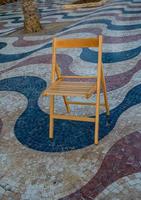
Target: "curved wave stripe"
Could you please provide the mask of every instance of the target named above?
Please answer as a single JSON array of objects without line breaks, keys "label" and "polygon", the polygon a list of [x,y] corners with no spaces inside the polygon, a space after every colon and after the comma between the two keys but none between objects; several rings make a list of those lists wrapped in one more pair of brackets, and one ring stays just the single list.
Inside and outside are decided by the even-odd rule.
[{"label": "curved wave stripe", "polygon": [[[36,150],[50,152],[56,152],[69,151],[75,149],[80,149],[93,144],[93,136],[94,124],[86,122],[85,123],[81,122],[76,122],[63,120],[59,120],[55,121],[55,128],[54,132],[55,134],[53,142],[50,141],[48,136],[49,124],[49,115],[45,113],[39,108],[38,104],[38,100],[41,93],[46,87],[46,82],[40,78],[34,77],[30,77],[27,76],[23,77],[17,77],[6,79],[0,81],[0,91],[15,91],[21,93],[27,97],[28,101],[28,105],[26,109],[18,119],[16,122],[14,130],[17,138],[22,144]],[[123,112],[132,106],[141,103],[141,84],[136,86],[128,92],[123,101],[115,108],[110,111],[110,125],[107,125],[106,113],[100,114],[100,124],[99,139],[100,139],[107,135],[114,127],[118,119]]]},{"label": "curved wave stripe", "polygon": [[[15,14],[16,13],[12,14],[14,13],[8,13],[4,12],[6,13],[2,12],[0,15],[0,17],[4,17],[2,16],[6,17],[4,16],[8,17],[9,20],[9,16],[14,16]],[[19,13],[18,11],[17,13]]]},{"label": "curved wave stripe", "polygon": [[[114,17],[116,21],[127,22],[131,23],[129,22],[131,21],[135,21],[136,22],[141,20],[141,16],[122,16],[121,13],[118,13],[110,12],[108,13],[100,13],[99,15],[97,14],[96,13],[95,17]],[[93,16],[94,18],[94,15]]]},{"label": "curved wave stripe", "polygon": [[[117,52],[103,52],[103,63],[112,63],[119,62],[131,59],[135,57],[140,54],[141,50],[141,46],[137,47],[137,48],[125,51]],[[86,48],[84,48],[81,53],[80,56],[81,59],[88,62],[97,63],[97,52],[94,51],[90,49]]]},{"label": "curved wave stripe", "polygon": [[[69,15],[70,13],[61,12],[59,13],[47,14],[46,17],[54,16],[59,17],[57,16],[61,16],[62,19],[75,19],[87,16],[88,14],[79,15],[73,16]],[[7,20],[11,20],[11,23],[23,23],[23,21],[22,16],[17,17],[19,16],[17,16],[13,17],[15,16],[11,17],[7,17],[7,15],[5,18],[1,18],[1,21]]]},{"label": "curved wave stripe", "polygon": [[[22,61],[15,65],[8,68],[9,69],[5,69],[1,71],[0,70],[0,74],[4,73],[11,70],[24,66],[27,66],[33,64],[39,64],[43,63],[46,64],[50,64],[52,63],[51,58],[52,60],[52,55],[50,54],[46,54],[48,55],[40,55],[28,58],[27,59]],[[57,57],[57,59],[60,66],[61,64],[62,68],[67,68],[67,66],[69,66],[72,62],[73,61],[72,57],[66,54],[58,54]],[[68,68],[68,71],[64,71],[69,73],[71,73]]]},{"label": "curved wave stripe", "polygon": [[135,66],[131,69],[123,73],[115,75],[110,76],[106,76],[105,79],[106,79],[107,91],[110,91],[115,90],[122,87],[126,84],[129,83],[129,82],[135,73],[137,73],[140,69],[141,71],[141,60],[139,60]]},{"label": "curved wave stripe", "polygon": [[99,194],[108,186],[119,179],[123,177],[128,176],[134,173],[141,172],[141,164],[140,166],[141,158],[141,135],[139,132],[135,132],[128,135],[126,136],[121,139],[114,144],[105,156],[105,157],[100,168],[94,177],[84,186],[79,190],[78,190],[70,195],[60,199],[58,200],[78,200],[83,199],[88,200],[93,199]]},{"label": "curved wave stripe", "polygon": [[3,29],[4,29],[4,28],[7,23],[8,22],[1,22],[0,20],[0,30]]},{"label": "curved wave stripe", "polygon": [[24,39],[24,37],[18,37],[16,41],[14,43],[13,41],[13,46],[18,47],[26,47],[40,44],[49,42],[51,39],[52,38],[43,39],[31,40],[33,39],[29,40]]},{"label": "curved wave stripe", "polygon": [[[63,35],[68,35],[80,33],[88,33],[97,35],[102,34],[104,39],[104,44],[106,43],[113,44],[132,42],[137,41],[141,39],[141,34],[128,35],[124,36],[117,36],[119,35],[115,36],[105,35],[101,32],[103,32],[102,29],[98,28],[92,29],[94,28],[77,28],[79,29],[70,30],[70,31],[68,30],[67,32],[60,34],[60,36]],[[20,40],[16,41],[13,45],[20,46],[20,41],[21,41],[22,44],[22,41]],[[26,45],[26,40],[25,43]],[[38,40],[37,42],[39,42]]]},{"label": "curved wave stripe", "polygon": [[43,46],[34,50],[24,53],[14,54],[6,54],[8,55],[4,54],[0,54],[0,63],[4,63],[13,61],[21,59],[26,57],[32,54],[33,53],[34,53],[45,48],[47,48],[51,47],[51,43],[47,43],[49,44],[46,44]]},{"label": "curved wave stripe", "polygon": [[11,23],[22,23],[24,21],[20,19],[22,19],[22,17],[20,15],[19,17],[15,17],[7,18],[1,18],[0,20],[3,21],[8,20],[9,21],[10,19]]},{"label": "curved wave stripe", "polygon": [[15,28],[10,28],[12,27],[8,28],[10,27],[3,29],[0,33],[1,36],[6,35],[13,32],[14,30],[15,32]]},{"label": "curved wave stripe", "polygon": [[[123,61],[136,57],[141,51],[141,46],[138,47],[127,51],[117,52],[113,52],[103,53],[103,62],[106,63],[111,63]],[[31,51],[25,53],[13,54],[0,54],[0,63],[3,63],[18,60],[26,57],[40,50],[51,47],[51,43],[49,43],[41,47]],[[84,48],[82,51],[81,55],[80,53],[80,58],[84,60],[84,61],[96,63],[97,61],[97,52],[91,50],[87,48]]]},{"label": "curved wave stripe", "polygon": [[[119,31],[124,30],[126,31],[131,30],[141,29],[141,24],[124,25],[112,24],[112,20],[106,19],[99,19],[95,20],[91,20],[79,23],[78,25],[77,23],[77,26],[79,25],[88,24],[86,25],[91,24],[103,24],[107,25],[107,29]],[[71,28],[76,26],[76,25],[72,26]]]},{"label": "curved wave stripe", "polygon": [[[49,16],[47,17],[53,16],[57,16],[55,17],[60,16],[62,16],[62,19],[71,19],[83,17],[87,16],[89,13],[83,14],[79,13],[79,16],[76,11],[76,16],[72,15],[72,17],[70,12],[65,13],[67,12],[59,12],[57,13],[47,14],[46,17]],[[45,12],[46,14],[46,11]],[[74,14],[74,13],[73,12],[73,14]]]},{"label": "curved wave stripe", "polygon": [[7,46],[7,43],[3,42],[0,42],[0,49],[2,49]]},{"label": "curved wave stripe", "polygon": [[[107,91],[110,91],[115,90],[122,87],[130,81],[133,75],[141,69],[141,60],[139,60],[135,66],[131,69],[123,73],[118,74],[110,76],[105,76],[106,80],[107,87]],[[17,68],[30,65],[33,64],[40,64],[42,63],[47,64],[51,64],[51,54],[47,54],[47,55],[38,56],[30,58],[21,62],[16,65],[12,66],[9,68],[2,71],[0,71],[0,74],[4,73]],[[69,56],[64,54],[58,54],[57,57],[58,62],[61,67],[62,65],[62,71],[64,74],[75,75],[76,75],[75,73],[70,70],[68,66],[72,63],[73,60],[72,57]],[[94,81],[90,79],[89,82]],[[87,79],[86,81],[88,81]]]},{"label": "curved wave stripe", "polygon": [[6,54],[8,55],[4,54],[0,54],[0,63],[4,63],[13,61],[21,59],[26,57],[30,55],[35,52],[37,51],[35,50],[32,51],[24,53],[14,54]]},{"label": "curved wave stripe", "polygon": [[[109,11],[117,11],[115,10],[119,11],[123,14],[140,14],[141,11],[139,10],[129,10],[126,8],[120,7],[122,8],[116,8],[112,7],[114,8],[103,8],[96,11],[95,13],[106,12],[107,13]],[[141,2],[140,3],[141,5]]]},{"label": "curved wave stripe", "polygon": [[[141,3],[140,0],[139,1],[135,0],[125,0],[124,1],[129,2],[130,2],[134,4],[135,3],[136,4],[140,4]],[[124,0],[119,0],[115,0],[115,2],[124,2],[122,1]]]},{"label": "curved wave stripe", "polygon": [[[116,44],[120,43],[124,43],[134,41],[140,40],[141,38],[141,34],[134,34],[136,35],[120,36],[109,36],[103,35],[104,39],[104,43],[111,43],[109,44],[118,43]],[[50,41],[49,37],[48,39],[28,40],[27,40],[22,37],[19,37],[13,44],[13,46],[18,47],[30,46],[35,45],[42,44],[42,43]],[[95,29],[91,28],[77,28],[79,29],[71,30],[70,31],[60,34],[60,36],[63,35],[78,33],[90,33],[95,34],[97,35],[102,33],[102,29],[98,28]]]}]

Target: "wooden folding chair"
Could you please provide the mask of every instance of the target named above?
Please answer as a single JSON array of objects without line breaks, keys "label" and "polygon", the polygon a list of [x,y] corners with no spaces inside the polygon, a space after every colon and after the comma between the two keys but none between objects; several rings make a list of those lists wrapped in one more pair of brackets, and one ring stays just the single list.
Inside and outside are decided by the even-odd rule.
[{"label": "wooden folding chair", "polygon": [[[106,85],[103,71],[102,56],[102,45],[103,41],[102,36],[100,36],[96,38],[85,38],[75,39],[77,38],[66,39],[54,38],[53,41],[52,63],[52,67],[51,84],[48,89],[46,89],[43,93],[43,95],[48,96],[50,96],[50,123],[49,138],[53,140],[54,124],[54,119],[63,119],[81,121],[95,122],[94,144],[98,144],[99,132],[99,114],[100,106],[105,106],[106,110],[106,114],[109,115],[109,108],[106,89]],[[97,72],[97,76],[68,76],[61,74],[61,71],[58,64],[57,65],[56,56],[56,50],[59,48],[87,48],[90,47],[98,48],[98,57]],[[75,104],[95,106],[96,107],[96,111],[95,116],[94,118],[82,116],[67,115],[63,114],[58,114],[54,113],[54,96],[62,96],[66,107],[67,112],[70,112],[70,104]],[[86,97],[87,99],[93,95],[94,93],[96,96],[96,102],[94,103],[88,103],[72,101],[67,100],[67,96],[73,96]],[[103,89],[104,97],[104,103],[100,104],[100,94],[101,88]],[[90,79],[87,78],[94,78],[96,82],[86,81]],[[86,80],[83,82],[84,78]],[[78,80],[79,77],[79,82]]]}]

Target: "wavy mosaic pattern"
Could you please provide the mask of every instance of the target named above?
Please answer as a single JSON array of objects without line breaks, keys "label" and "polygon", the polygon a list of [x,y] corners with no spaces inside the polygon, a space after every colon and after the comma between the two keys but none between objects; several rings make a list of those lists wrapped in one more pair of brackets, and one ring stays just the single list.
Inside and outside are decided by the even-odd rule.
[{"label": "wavy mosaic pattern", "polygon": [[[50,200],[52,199],[56,200],[60,199],[69,200],[91,200],[89,199],[106,200],[98,195],[105,192],[108,186],[112,187],[119,178],[128,177],[134,173],[141,173],[140,163],[141,157],[140,152],[141,142],[140,137],[141,123],[131,122],[130,128],[135,131],[130,131],[128,126],[124,125],[133,112],[137,118],[135,111],[141,104],[141,86],[140,81],[141,65],[141,61],[140,57],[141,53],[141,0],[115,0],[109,1],[101,7],[96,8],[72,10],[63,10],[61,6],[71,0],[59,0],[45,1],[41,0],[37,2],[42,23],[65,22],[70,21],[71,24],[55,34],[59,37],[91,37],[102,34],[104,38],[103,59],[109,101],[112,106],[110,109],[110,125],[107,124],[106,116],[104,110],[100,116],[100,144],[99,150],[103,152],[102,148],[112,146],[104,154],[102,159],[95,149],[97,148],[93,145],[93,133],[94,125],[91,123],[87,123],[59,120],[55,121],[55,137],[52,143],[48,138],[48,133],[49,115],[44,111],[48,110],[48,101],[43,100],[41,96],[42,91],[47,87],[50,82],[51,60],[51,55],[52,35],[32,36],[17,36],[13,37],[9,35],[18,28],[22,27],[23,19],[21,12],[20,2],[8,4],[0,7],[0,92],[5,91],[2,95],[2,105],[8,94],[15,90],[15,98],[21,95],[21,101],[27,104],[20,114],[13,109],[9,112],[17,117],[14,125],[5,127],[5,119],[9,119],[8,110],[3,111],[0,121],[0,130],[2,142],[2,147],[8,156],[9,147],[5,149],[8,139],[11,140],[11,136],[3,137],[5,130],[14,130],[14,135],[21,146],[26,148],[30,152],[36,149],[41,156],[46,152],[48,158],[54,155],[59,159],[62,155],[62,163],[66,159],[66,155],[76,154],[77,156],[79,151],[81,155],[78,161],[83,156],[85,150],[89,155],[92,148],[95,159],[94,167],[101,159],[101,164],[96,170],[95,175],[92,169],[90,173],[88,167],[83,171],[83,175],[79,173],[79,180],[83,180],[89,174],[90,179],[87,184],[81,184],[82,188],[71,189],[71,183],[66,189],[64,183],[56,189],[54,185],[50,181],[50,187],[46,194],[44,190],[39,190],[42,186],[38,183],[39,192],[36,194],[25,189],[29,187],[27,180],[24,186],[19,185],[19,195],[22,190],[23,194],[17,197],[10,197],[16,200],[35,199],[43,199],[39,194],[44,194],[45,198]],[[83,63],[87,66],[93,66],[96,62],[97,52],[91,49],[86,48],[76,51],[62,51],[58,53],[58,61],[62,68],[62,72],[69,75],[79,74],[80,68],[75,70],[74,66]],[[60,111],[64,108],[61,100],[57,99]],[[116,143],[113,138],[115,133],[119,139]],[[62,180],[60,171],[57,176],[58,180]],[[79,185],[76,178],[72,185]],[[49,189],[52,191],[52,196],[48,196]],[[121,132],[123,125],[125,126],[122,136]],[[74,164],[69,157],[70,166]],[[78,111],[83,113],[88,108]],[[141,183],[140,177],[138,180],[140,187]],[[105,139],[108,134],[109,142]],[[130,115],[125,117],[126,112]],[[89,73],[89,68],[85,70]],[[141,116],[138,114],[139,120]],[[58,170],[59,166],[54,170]],[[32,183],[36,183],[35,179]],[[9,151],[14,153],[14,150]],[[59,193],[54,193],[55,190]],[[8,163],[8,170],[10,164]],[[124,199],[126,200],[126,194]]]},{"label": "wavy mosaic pattern", "polygon": [[[41,151],[54,152],[66,151],[83,148],[92,144],[93,144],[94,139],[93,137],[94,125],[91,123],[74,122],[63,120],[57,120],[55,123],[54,133],[55,131],[54,140],[51,142],[48,136],[49,128],[49,116],[43,112],[41,110],[38,105],[38,99],[42,92],[46,87],[46,83],[41,79],[34,77],[14,77],[16,78],[6,79],[0,82],[2,92],[3,91],[15,91],[21,93],[27,97],[28,101],[28,105],[24,113],[20,116],[15,125],[15,134],[17,138],[22,144],[27,146],[33,149]],[[100,124],[99,139],[100,139],[107,135],[114,127],[119,117],[124,111],[133,106],[141,103],[141,85],[138,85],[128,92],[121,104],[120,104],[115,108],[110,111],[110,125],[107,124],[106,113],[100,115]]]},{"label": "wavy mosaic pattern", "polygon": [[[63,198],[60,199],[65,200],[74,200],[83,199],[88,200],[93,199],[109,185],[120,178],[130,175],[134,173],[141,172],[141,168],[140,164],[141,158],[141,152],[140,154],[141,148],[140,141],[139,141],[141,138],[141,134],[137,132],[135,132],[123,138],[113,145],[112,147],[106,155],[104,159],[100,168],[96,174],[86,185],[76,192],[67,197]],[[119,163],[118,165],[116,164]]]}]

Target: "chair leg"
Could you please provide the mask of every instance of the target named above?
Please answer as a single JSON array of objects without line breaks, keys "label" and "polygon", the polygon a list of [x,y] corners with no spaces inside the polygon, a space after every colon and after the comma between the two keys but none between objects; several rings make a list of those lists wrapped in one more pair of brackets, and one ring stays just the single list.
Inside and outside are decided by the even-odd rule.
[{"label": "chair leg", "polygon": [[53,116],[54,112],[54,96],[50,96],[50,121],[49,134],[49,138],[52,139],[53,139],[54,135],[53,133],[54,131],[54,120]]},{"label": "chair leg", "polygon": [[[97,85],[96,100],[96,107],[95,122],[95,135],[94,142],[97,146],[98,143],[99,137],[99,117],[100,103],[100,87],[101,89],[100,85],[100,81],[99,80]],[[100,77],[99,78],[100,80]]]},{"label": "chair leg", "polygon": [[96,106],[95,121],[95,133],[94,142],[97,146],[98,143],[99,137],[99,117],[100,103],[100,98],[101,84],[101,77],[102,79],[101,74],[102,70],[100,68],[101,65],[99,64],[98,68],[97,77],[97,83],[96,98]]},{"label": "chair leg", "polygon": [[94,142],[97,146],[98,143],[99,135],[99,113],[100,105],[99,107],[100,103],[100,93],[99,95],[97,94],[96,108],[95,121],[95,135]]},{"label": "chair leg", "polygon": [[108,101],[107,94],[106,84],[104,75],[103,70],[102,68],[102,80],[101,78],[103,92],[105,105],[106,111],[106,113],[109,117],[110,114]]},{"label": "chair leg", "polygon": [[64,103],[66,107],[67,112],[70,113],[70,107],[68,103],[67,104],[67,100],[65,96],[63,96]]},{"label": "chair leg", "polygon": [[95,128],[95,137],[94,142],[97,146],[98,142],[99,130],[99,117],[100,116],[96,117]]}]

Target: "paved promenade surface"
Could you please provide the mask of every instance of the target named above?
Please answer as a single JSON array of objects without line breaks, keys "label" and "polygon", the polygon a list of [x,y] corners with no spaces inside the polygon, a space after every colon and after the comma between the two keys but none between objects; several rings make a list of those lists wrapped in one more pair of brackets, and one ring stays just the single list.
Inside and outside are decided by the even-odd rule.
[{"label": "paved promenade surface", "polygon": [[[64,27],[55,34],[49,33],[38,35],[20,35],[13,32],[24,24],[20,6],[20,2],[7,5],[0,6],[0,122],[0,199],[5,200],[107,200],[141,200],[141,55],[141,0],[111,0],[101,7],[96,8],[71,10],[65,10],[61,7],[64,3],[70,1],[42,1],[38,1],[38,6],[42,24],[60,22],[66,22],[67,26]],[[51,48],[52,38],[55,36],[68,38],[73,37],[94,37],[100,34],[104,35],[103,57],[104,69],[107,85],[109,104],[110,102],[111,122],[109,127],[106,123],[105,110],[101,109],[100,120],[100,142],[96,147],[93,143],[93,133],[94,125],[90,123],[75,122],[59,120],[55,122],[55,134],[54,141],[51,143],[48,137],[49,115],[49,101],[48,97],[44,97],[40,94],[50,84],[51,60]],[[57,58],[63,73],[74,74],[92,74],[96,63],[95,59],[97,53],[91,49],[87,48],[83,49],[59,50]],[[77,114],[87,114],[91,116],[95,114],[95,110],[87,107],[81,107],[71,106],[71,112]],[[56,100],[56,110],[62,112],[66,112],[62,99],[57,97]],[[94,101],[95,97],[93,97],[88,101]]]}]

